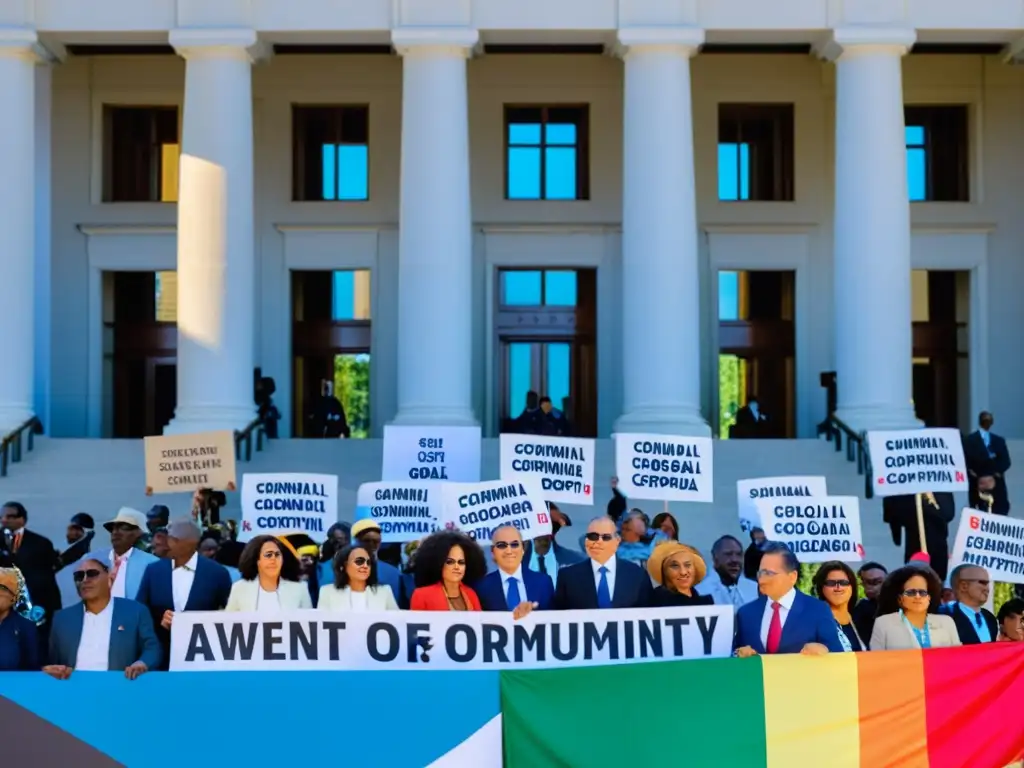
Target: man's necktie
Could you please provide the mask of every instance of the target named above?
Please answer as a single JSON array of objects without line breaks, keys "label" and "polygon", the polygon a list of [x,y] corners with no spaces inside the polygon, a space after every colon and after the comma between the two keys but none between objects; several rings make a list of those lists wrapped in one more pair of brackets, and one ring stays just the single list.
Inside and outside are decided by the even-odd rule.
[{"label": "man's necktie", "polygon": [[508,609],[513,610],[520,604],[521,600],[519,590],[517,584],[518,580],[514,577],[510,577],[507,581],[508,588],[506,600]]},{"label": "man's necktie", "polygon": [[12,554],[15,554],[19,551],[22,540],[23,533],[19,532],[14,536],[12,550]]},{"label": "man's necktie", "polygon": [[547,574],[546,562],[545,561],[545,556],[538,555],[537,560],[538,568],[540,573]]},{"label": "man's necktie", "polygon": [[112,585],[116,579],[118,573],[124,561],[125,557],[124,555],[120,556],[115,555],[112,570],[110,574],[110,580]]},{"label": "man's necktie", "polygon": [[600,578],[597,591],[597,598],[598,608],[603,609],[612,608],[612,601],[607,577],[608,569],[604,566],[599,567]]},{"label": "man's necktie", "polygon": [[744,605],[743,599],[737,585],[732,585],[727,587],[728,596],[735,607],[739,608]]},{"label": "man's necktie", "polygon": [[976,626],[979,628],[982,628],[983,622],[981,611],[977,611],[974,613]]},{"label": "man's necktie", "polygon": [[780,613],[781,605],[777,602],[772,602],[772,609],[773,613],[767,634],[766,649],[767,653],[772,654],[777,653],[781,642],[782,632],[782,625]]}]

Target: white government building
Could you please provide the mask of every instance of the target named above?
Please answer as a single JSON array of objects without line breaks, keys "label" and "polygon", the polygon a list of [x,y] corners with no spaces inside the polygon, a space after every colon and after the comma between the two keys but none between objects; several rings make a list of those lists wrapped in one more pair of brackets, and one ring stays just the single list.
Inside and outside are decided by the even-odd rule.
[{"label": "white government building", "polygon": [[583,434],[605,438],[617,431],[725,434],[737,408],[756,395],[776,437],[813,437],[827,410],[820,374],[837,371],[839,416],[855,429],[911,426],[924,423],[970,429],[980,409],[994,410],[1001,434],[1024,434],[1022,328],[1024,324],[1024,70],[1015,60],[1024,43],[1023,0],[88,0],[6,0],[0,4],[0,302],[4,319],[0,342],[0,431],[38,414],[50,436],[101,438],[242,427],[253,418],[254,368],[275,379],[282,436],[307,435],[309,410],[323,380],[335,381],[356,433],[379,437],[384,424],[480,424],[489,438],[521,410],[528,388],[551,397]]}]

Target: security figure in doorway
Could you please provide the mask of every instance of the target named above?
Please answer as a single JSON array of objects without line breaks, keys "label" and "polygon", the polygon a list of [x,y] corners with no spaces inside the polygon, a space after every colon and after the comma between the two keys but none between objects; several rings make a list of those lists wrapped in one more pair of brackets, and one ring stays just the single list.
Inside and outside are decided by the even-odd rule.
[{"label": "security figure in doorway", "polygon": [[336,439],[340,437],[350,438],[350,431],[342,404],[333,394],[333,382],[326,380],[321,380],[321,394],[310,417],[313,423],[313,433],[311,437]]}]

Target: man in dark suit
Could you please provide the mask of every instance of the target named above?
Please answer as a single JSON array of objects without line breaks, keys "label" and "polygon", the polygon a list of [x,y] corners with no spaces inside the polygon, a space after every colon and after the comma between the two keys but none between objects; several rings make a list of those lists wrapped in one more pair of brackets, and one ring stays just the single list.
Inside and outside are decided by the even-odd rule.
[{"label": "man in dark suit", "polygon": [[536,572],[523,566],[524,548],[521,533],[513,526],[508,525],[497,528],[492,534],[491,553],[498,570],[490,572],[474,586],[484,611],[513,611],[516,618],[521,618],[534,609],[550,610],[554,594],[554,588],[550,576]]},{"label": "man in dark suit", "polygon": [[[956,511],[954,495],[949,492],[923,493],[922,504],[926,544],[931,566],[941,579],[945,580],[948,567],[948,525],[955,517]],[[904,562],[909,562],[914,555],[922,550],[916,512],[916,499],[913,493],[883,498],[883,521],[890,525],[894,544],[900,546],[901,540],[905,542]]]},{"label": "man in dark suit", "polygon": [[[1005,473],[1012,466],[1005,439],[990,432],[995,420],[990,412],[984,411],[979,414],[979,429],[968,436],[964,441],[965,462],[968,470],[969,496],[969,503],[972,508],[1007,516],[1010,508]],[[991,499],[991,511],[988,505]]]},{"label": "man in dark suit", "polygon": [[956,625],[961,643],[965,645],[993,642],[998,639],[998,624],[995,616],[983,607],[989,598],[991,583],[988,572],[982,567],[969,564],[963,564],[956,567],[950,575],[950,585],[956,598],[955,602],[943,606],[941,611],[952,617]]},{"label": "man in dark suit", "polygon": [[201,532],[192,522],[180,521],[168,525],[167,538],[169,557],[148,565],[135,598],[149,609],[159,639],[164,651],[164,660],[168,658],[171,626],[175,612],[184,611],[220,611],[226,606],[232,586],[231,576],[224,567],[212,560],[198,555]]},{"label": "man in dark suit", "polygon": [[587,560],[559,570],[553,607],[558,610],[573,610],[603,608],[642,608],[650,605],[653,593],[650,577],[638,566],[617,557],[616,552],[620,541],[615,522],[606,515],[590,521],[585,538]]},{"label": "man in dark suit", "polygon": [[555,504],[549,502],[548,506],[552,527],[552,535],[536,537],[533,541],[524,542],[524,560],[530,569],[550,577],[553,585],[557,585],[558,574],[561,569],[587,559],[581,552],[560,545],[556,539],[558,531],[563,527],[571,526],[571,520]]},{"label": "man in dark suit", "polygon": [[33,606],[45,610],[46,622],[39,627],[39,640],[45,653],[52,616],[61,608],[61,595],[56,579],[56,572],[59,562],[59,556],[50,539],[27,529],[28,510],[19,502],[11,501],[4,504],[0,513],[0,524],[3,530],[3,539],[0,543],[0,550],[5,550],[10,564],[19,568],[23,574]]},{"label": "man in dark suit", "polygon": [[734,648],[736,656],[743,658],[761,654],[800,653],[819,655],[829,652],[844,652],[838,636],[839,630],[827,603],[807,596],[795,588],[799,574],[799,560],[784,544],[770,542],[764,546],[758,580],[761,598],[739,608],[736,614]]}]

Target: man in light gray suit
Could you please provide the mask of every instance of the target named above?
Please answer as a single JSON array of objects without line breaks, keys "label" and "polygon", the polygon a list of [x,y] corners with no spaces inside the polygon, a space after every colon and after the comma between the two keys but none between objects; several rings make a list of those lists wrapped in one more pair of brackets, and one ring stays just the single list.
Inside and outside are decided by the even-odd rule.
[{"label": "man in light gray suit", "polygon": [[42,670],[57,679],[66,679],[75,671],[124,671],[126,677],[133,680],[151,669],[158,669],[162,661],[162,649],[156,636],[151,617],[145,606],[132,600],[111,597],[111,573],[105,562],[95,558],[86,558],[77,565],[74,576],[82,601],[59,611],[53,617],[49,645],[49,663]]},{"label": "man in light gray suit", "polygon": [[112,576],[111,596],[117,598],[136,599],[144,572],[149,565],[158,561],[157,557],[145,551],[137,546],[146,528],[146,518],[143,513],[128,507],[122,507],[114,518],[103,525],[110,534],[112,548],[104,552],[98,552],[93,555],[107,564]]}]

